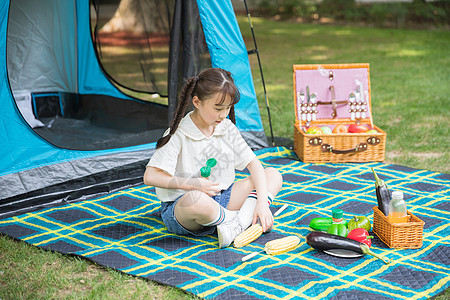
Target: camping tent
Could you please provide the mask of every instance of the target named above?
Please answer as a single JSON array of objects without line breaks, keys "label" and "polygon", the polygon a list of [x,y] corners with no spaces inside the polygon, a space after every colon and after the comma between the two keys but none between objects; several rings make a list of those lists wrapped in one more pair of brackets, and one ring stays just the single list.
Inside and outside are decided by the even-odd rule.
[{"label": "camping tent", "polygon": [[[149,81],[155,83],[155,75],[162,69],[167,75],[165,84],[150,84],[149,94],[167,94],[167,104],[142,99],[127,92],[135,89],[123,89],[121,83],[107,72],[101,60],[102,56],[98,29],[91,23],[93,11],[100,15],[98,1],[80,0],[65,1],[55,0],[36,1],[32,0],[15,0],[0,2],[0,217],[45,205],[77,200],[141,182],[145,164],[154,150],[156,141],[167,127],[175,106],[177,92],[185,79],[210,65],[231,71],[241,92],[241,100],[236,107],[237,126],[251,147],[257,149],[267,145],[256,98],[247,53],[231,2],[222,0],[208,0],[138,1],[143,2],[166,3],[165,20],[169,20],[167,31],[169,49],[164,66],[140,63],[144,75],[154,79]],[[207,50],[208,64],[203,63],[205,57],[196,46],[203,44]],[[151,49],[151,32],[146,32],[147,49]],[[162,93],[158,89],[167,89]]]}]

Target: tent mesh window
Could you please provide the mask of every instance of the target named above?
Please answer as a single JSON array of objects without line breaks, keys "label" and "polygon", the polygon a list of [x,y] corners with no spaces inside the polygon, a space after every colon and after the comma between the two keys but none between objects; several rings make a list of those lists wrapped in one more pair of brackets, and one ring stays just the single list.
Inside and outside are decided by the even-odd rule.
[{"label": "tent mesh window", "polygon": [[18,110],[33,130],[43,138],[57,147],[78,150],[100,150],[126,147],[156,142],[168,126],[176,106],[178,92],[187,78],[212,65],[204,37],[196,0],[171,0],[85,1],[82,8],[74,1],[49,0],[44,2],[28,0],[16,0],[10,2],[7,42],[7,69],[12,93],[21,97],[21,102],[15,97]]},{"label": "tent mesh window", "polygon": [[212,66],[204,35],[196,0],[134,0],[126,1],[114,0],[104,1],[92,0],[91,25],[96,52],[102,67],[109,78],[120,90],[129,95],[170,105],[173,100],[170,96],[178,91],[186,78],[194,75],[204,69]]}]

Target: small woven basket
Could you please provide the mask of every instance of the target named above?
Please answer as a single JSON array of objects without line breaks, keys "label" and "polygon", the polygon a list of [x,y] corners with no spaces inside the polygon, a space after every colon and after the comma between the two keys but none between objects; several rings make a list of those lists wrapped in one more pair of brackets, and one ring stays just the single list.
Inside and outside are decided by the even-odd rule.
[{"label": "small woven basket", "polygon": [[425,223],[417,217],[408,211],[408,223],[390,223],[385,215],[376,206],[372,209],[374,210],[373,225],[373,231],[389,248],[395,248],[416,249],[422,247],[423,227]]}]

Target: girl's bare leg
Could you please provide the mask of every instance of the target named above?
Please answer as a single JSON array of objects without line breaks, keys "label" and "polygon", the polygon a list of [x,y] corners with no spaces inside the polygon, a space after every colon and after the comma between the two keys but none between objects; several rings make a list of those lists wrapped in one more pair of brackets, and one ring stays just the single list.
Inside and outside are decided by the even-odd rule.
[{"label": "girl's bare leg", "polygon": [[185,228],[191,231],[196,231],[202,228],[201,224],[205,224],[211,222],[218,213],[218,206],[216,201],[215,201],[205,193],[198,191],[190,191],[181,197],[175,206],[174,210],[175,216],[178,222]]},{"label": "girl's bare leg", "polygon": [[[242,206],[250,192],[255,189],[252,179],[251,175],[244,179],[237,181],[233,186],[231,194],[230,201],[228,207],[229,210],[239,210]],[[278,170],[274,168],[266,168],[265,171],[267,182],[267,191],[271,193],[275,197],[281,189],[282,185],[282,177]]]}]

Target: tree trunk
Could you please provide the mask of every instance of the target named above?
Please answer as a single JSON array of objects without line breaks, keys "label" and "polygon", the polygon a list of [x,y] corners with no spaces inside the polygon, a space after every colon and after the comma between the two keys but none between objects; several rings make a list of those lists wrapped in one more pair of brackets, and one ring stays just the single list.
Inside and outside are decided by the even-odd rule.
[{"label": "tree trunk", "polygon": [[102,27],[101,32],[114,32],[123,31],[137,33],[156,33],[167,32],[170,25],[168,10],[166,1],[156,0],[151,1],[133,0],[121,0],[121,1],[113,17]]}]

